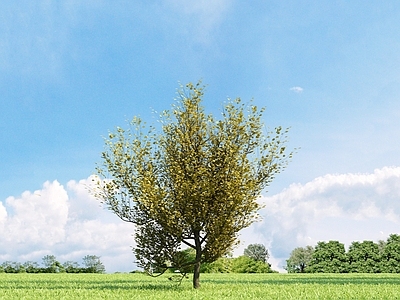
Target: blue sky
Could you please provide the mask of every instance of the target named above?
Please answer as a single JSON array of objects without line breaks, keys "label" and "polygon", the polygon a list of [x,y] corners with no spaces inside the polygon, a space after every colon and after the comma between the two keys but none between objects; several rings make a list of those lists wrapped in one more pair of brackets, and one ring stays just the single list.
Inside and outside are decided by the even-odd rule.
[{"label": "blue sky", "polygon": [[[12,229],[23,231],[25,227],[13,224],[24,219],[26,210],[19,211],[15,203],[28,203],[35,208],[39,207],[34,190],[47,196],[48,203],[64,198],[65,223],[59,224],[65,235],[58,242],[60,249],[47,243],[25,242],[27,250],[35,247],[36,255],[24,249],[15,257],[0,248],[0,260],[34,258],[48,251],[70,258],[64,248],[78,254],[96,250],[94,242],[83,249],[67,242],[77,224],[95,222],[86,239],[95,239],[93,230],[104,224],[103,236],[122,225],[103,211],[86,215],[84,207],[98,207],[77,186],[93,173],[103,147],[102,135],[136,115],[155,123],[153,112],[170,108],[179,82],[184,83],[201,79],[207,86],[204,104],[207,110],[216,114],[227,97],[254,100],[257,105],[267,107],[264,123],[271,128],[278,125],[290,128],[290,146],[301,148],[285,172],[278,176],[264,196],[267,202],[278,203],[281,196],[291,191],[296,203],[283,205],[289,212],[300,205],[327,198],[320,195],[314,199],[294,191],[320,184],[336,188],[330,199],[339,205],[338,214],[321,212],[327,219],[316,218],[314,223],[304,223],[300,234],[276,236],[264,222],[250,228],[252,236],[243,244],[262,238],[271,248],[277,267],[291,247],[304,244],[315,226],[322,229],[311,240],[328,239],[335,230],[330,224],[332,218],[357,227],[358,222],[382,223],[383,229],[373,233],[366,231],[358,236],[373,240],[379,237],[378,232],[391,233],[399,224],[400,156],[400,6],[398,1],[257,1],[250,2],[222,0],[189,2],[181,0],[155,1],[70,1],[1,1],[0,6],[0,128],[1,132],[0,195],[4,236]],[[343,176],[354,183],[354,199],[360,199],[359,211],[349,213],[343,201]],[[111,246],[99,251],[110,263],[118,258],[122,267],[125,248],[120,251],[108,250]],[[47,221],[44,210],[38,210],[43,221],[37,230],[46,232]],[[350,234],[332,235],[347,242],[358,237]],[[379,216],[361,213],[372,203]],[[279,215],[285,211],[277,211],[269,218],[284,224]],[[365,186],[364,174],[386,179],[372,180]],[[286,247],[275,245],[283,238],[292,239]],[[387,202],[381,201],[381,195],[386,195]],[[102,240],[107,246],[112,241]],[[392,216],[386,225],[391,210]]]}]

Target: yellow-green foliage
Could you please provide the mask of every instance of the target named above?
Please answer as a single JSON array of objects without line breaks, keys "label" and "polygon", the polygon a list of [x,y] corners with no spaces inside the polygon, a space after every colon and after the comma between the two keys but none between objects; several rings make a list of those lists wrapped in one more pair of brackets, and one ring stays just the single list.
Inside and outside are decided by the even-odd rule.
[{"label": "yellow-green foliage", "polygon": [[108,207],[122,219],[136,224],[136,244],[135,253],[139,264],[149,272],[160,267],[182,267],[190,262],[181,259],[179,251],[183,243],[197,251],[193,262],[200,271],[200,262],[211,262],[228,253],[237,243],[237,233],[257,219],[257,212],[260,207],[256,200],[264,188],[273,180],[274,176],[285,168],[292,153],[287,153],[285,144],[287,131],[278,126],[271,134],[266,133],[261,119],[263,111],[252,105],[244,105],[240,99],[229,101],[223,108],[220,120],[210,114],[206,114],[202,106],[203,88],[200,84],[188,84],[185,90],[181,90],[177,104],[173,106],[171,111],[165,111],[161,117],[161,133],[157,133],[154,127],[148,127],[136,116],[128,129],[117,128],[106,140],[106,149],[102,154],[103,164],[97,169],[100,177],[96,194]]}]

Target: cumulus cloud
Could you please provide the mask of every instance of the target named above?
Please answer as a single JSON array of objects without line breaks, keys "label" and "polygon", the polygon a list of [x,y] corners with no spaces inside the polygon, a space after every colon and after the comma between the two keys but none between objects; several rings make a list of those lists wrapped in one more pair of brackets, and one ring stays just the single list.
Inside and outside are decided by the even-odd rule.
[{"label": "cumulus cloud", "polygon": [[296,93],[302,93],[303,92],[303,88],[298,86],[293,86],[295,87],[290,88],[290,90]]},{"label": "cumulus cloud", "polygon": [[[7,211],[6,228],[8,234],[2,238],[7,244],[16,243],[43,244],[51,246],[61,241],[64,237],[64,229],[67,219],[68,210],[67,203],[68,197],[66,191],[62,188],[58,182],[51,183],[47,181],[43,186],[43,190],[32,193],[28,191],[24,192],[19,198],[10,197],[6,199],[6,207]],[[48,228],[45,232],[41,229]]]},{"label": "cumulus cloud", "polygon": [[93,181],[89,178],[78,182],[69,181],[66,188],[57,181],[44,183],[42,189],[32,192],[27,191],[18,197],[8,197],[3,205],[0,201],[0,236],[2,243],[0,250],[0,261],[10,260],[23,262],[29,260],[40,261],[45,254],[54,254],[61,262],[69,260],[80,261],[85,255],[90,254],[101,256],[108,272],[119,271],[131,271],[134,267],[133,262],[134,258],[131,249],[133,242],[132,236],[133,230],[132,224],[124,223],[110,212],[102,208],[97,200],[89,194],[87,189]]},{"label": "cumulus cloud", "polygon": [[[399,233],[400,217],[400,167],[385,167],[370,174],[329,174],[315,179],[305,184],[293,184],[281,192],[271,196],[263,196],[259,201],[265,206],[260,212],[262,219],[241,233],[242,245],[235,251],[235,255],[241,255],[245,247],[251,243],[264,243],[272,253],[269,261],[275,269],[281,270],[290,253],[295,247],[313,245],[322,240],[339,240],[347,245],[356,240],[373,240],[386,239],[390,233]],[[23,262],[29,260],[40,261],[45,254],[54,254],[61,261],[73,260],[78,261],[88,253],[101,256],[108,272],[133,270],[134,257],[130,248],[134,243],[132,235],[134,225],[123,222],[110,212],[102,208],[97,200],[87,192],[93,181],[88,178],[80,181],[69,181],[65,187],[56,181],[44,183],[42,189],[32,192],[27,191],[18,197],[8,197],[4,202],[0,202],[0,238],[3,242],[0,251],[0,261],[10,260]]]},{"label": "cumulus cloud", "polygon": [[293,184],[278,194],[268,197],[263,197],[259,200],[265,206],[260,213],[264,219],[246,230],[245,236],[255,236],[269,246],[275,261],[279,261],[277,268],[281,268],[292,250],[297,246],[315,245],[318,241],[336,239],[348,245],[355,240],[371,240],[386,239],[389,234],[398,232],[400,221],[400,167],[386,167],[376,170],[370,174],[329,174],[315,179],[305,184]]}]

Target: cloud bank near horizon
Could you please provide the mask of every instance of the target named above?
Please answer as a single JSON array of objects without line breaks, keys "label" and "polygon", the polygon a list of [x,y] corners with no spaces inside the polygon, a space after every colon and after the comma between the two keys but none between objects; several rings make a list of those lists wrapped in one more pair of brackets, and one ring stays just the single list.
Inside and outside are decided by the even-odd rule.
[{"label": "cloud bank near horizon", "polygon": [[[242,232],[241,239],[242,245],[235,251],[235,255],[241,255],[245,247],[251,243],[263,243],[269,248],[271,255],[270,261],[275,269],[281,270],[291,251],[296,247],[315,244],[322,240],[338,240],[348,245],[355,240],[373,240],[386,239],[389,234],[398,232],[400,221],[400,167],[385,167],[368,174],[329,174],[317,178],[305,184],[293,184],[281,192],[272,196],[263,196],[260,200],[264,207],[260,212],[263,219]],[[3,245],[0,249],[0,261],[10,260],[23,262],[28,260],[39,261],[45,254],[53,254],[61,261],[71,260],[78,261],[88,253],[100,256],[108,272],[129,271],[134,268],[132,251],[133,239],[133,225],[123,222],[110,212],[101,207],[99,201],[89,194],[87,188],[91,183],[91,177],[78,181],[70,180],[65,187],[57,181],[45,182],[41,189],[33,192],[27,191],[16,197],[9,197],[0,204],[0,235]]]},{"label": "cloud bank near horizon", "polygon": [[0,203],[0,235],[3,245],[0,249],[0,261],[12,260],[22,262],[30,260],[40,262],[42,257],[48,254],[53,254],[62,262],[69,260],[80,262],[85,255],[95,255],[99,256],[109,272],[121,270],[128,271],[134,269],[132,250],[133,240],[132,234],[133,230],[132,224],[122,222],[114,215],[101,207],[99,201],[89,194],[87,189],[91,184],[91,177],[77,182],[73,180],[69,181],[65,187],[57,181],[45,182],[42,188],[33,192],[25,191],[20,197],[8,197],[4,203]]},{"label": "cloud bank near horizon", "polygon": [[293,184],[279,193],[268,197],[264,196],[259,201],[265,206],[260,212],[262,220],[246,230],[246,237],[250,235],[255,239],[251,242],[262,241],[268,245],[274,260],[279,264],[279,268],[283,267],[291,251],[296,247],[310,245],[314,246],[318,241],[338,240],[348,246],[352,241],[361,240],[370,240],[377,241],[381,239],[385,240],[391,233],[399,233],[400,217],[400,167],[385,167],[377,170],[370,174],[329,174],[317,178],[305,184]]}]

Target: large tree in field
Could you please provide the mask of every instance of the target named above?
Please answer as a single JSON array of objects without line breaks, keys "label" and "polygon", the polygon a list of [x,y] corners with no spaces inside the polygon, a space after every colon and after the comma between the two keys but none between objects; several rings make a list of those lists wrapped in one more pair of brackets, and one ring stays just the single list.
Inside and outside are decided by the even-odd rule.
[{"label": "large tree in field", "polygon": [[[238,241],[238,232],[251,224],[257,219],[260,205],[256,202],[261,192],[274,179],[275,175],[283,170],[292,154],[286,151],[286,138],[287,130],[278,127],[270,133],[265,133],[261,118],[263,111],[254,106],[243,104],[240,99],[229,100],[223,108],[221,118],[216,118],[210,114],[206,114],[202,105],[203,87],[199,84],[189,84],[179,91],[177,102],[170,111],[165,111],[160,117],[160,129],[145,124],[135,116],[128,129],[117,128],[106,140],[106,148],[102,155],[103,162],[98,167],[99,178],[95,195],[123,220],[135,224],[135,238],[136,244],[134,251],[138,264],[150,273],[154,270],[173,268],[179,269],[188,265],[193,265],[193,288],[199,288],[200,266],[202,262],[212,262],[231,251]],[[189,261],[181,255],[183,247],[193,248],[196,254],[193,260]]]}]

